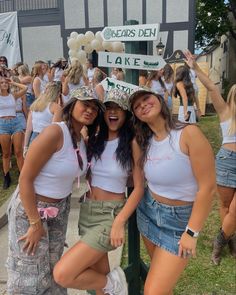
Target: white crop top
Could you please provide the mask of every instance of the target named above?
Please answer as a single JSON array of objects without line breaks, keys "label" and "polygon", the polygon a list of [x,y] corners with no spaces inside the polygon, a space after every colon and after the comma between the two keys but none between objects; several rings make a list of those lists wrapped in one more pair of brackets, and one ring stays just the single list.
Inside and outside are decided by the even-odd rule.
[{"label": "white crop top", "polygon": [[221,128],[222,132],[223,141],[222,144],[229,143],[236,143],[236,133],[229,135],[228,132],[231,122],[231,119],[227,119],[229,120],[220,123]]},{"label": "white crop top", "polygon": [[104,190],[115,193],[125,193],[126,185],[128,177],[128,171],[124,170],[121,165],[117,162],[115,153],[118,146],[118,138],[111,141],[107,141],[105,148],[101,156],[101,159],[95,160],[95,158],[92,158],[91,163],[91,187],[98,187]]},{"label": "white crop top", "polygon": [[196,180],[193,174],[189,157],[182,152],[179,144],[182,130],[172,130],[170,134],[163,141],[156,141],[153,136],[147,156],[147,160],[144,166],[144,171],[147,181],[149,189],[156,194],[170,199],[186,201],[194,201],[198,187]]},{"label": "white crop top", "polygon": [[46,127],[52,123],[53,115],[50,110],[50,104],[48,104],[48,105],[42,112],[38,111],[32,111],[32,122],[33,132],[37,132],[39,133]]},{"label": "white crop top", "polygon": [[53,123],[61,127],[63,134],[63,146],[59,151],[55,152],[45,165],[44,165],[39,174],[36,178],[34,182],[35,193],[40,195],[49,197],[57,199],[61,199],[67,197],[72,191],[72,186],[74,181],[76,177],[82,175],[87,167],[87,159],[85,145],[83,140],[81,140],[80,145],[81,155],[83,162],[83,171],[80,169],[76,152],[73,147],[71,136],[69,132],[68,128],[64,122],[60,122],[58,123]]},{"label": "white crop top", "polygon": [[0,117],[11,116],[15,117],[16,115],[16,103],[15,99],[12,94],[10,94],[6,96],[1,96],[0,94]]},{"label": "white crop top", "polygon": [[165,90],[162,86],[160,82],[156,80],[152,80],[151,83],[151,91],[152,91],[158,94],[163,96],[164,99]]}]

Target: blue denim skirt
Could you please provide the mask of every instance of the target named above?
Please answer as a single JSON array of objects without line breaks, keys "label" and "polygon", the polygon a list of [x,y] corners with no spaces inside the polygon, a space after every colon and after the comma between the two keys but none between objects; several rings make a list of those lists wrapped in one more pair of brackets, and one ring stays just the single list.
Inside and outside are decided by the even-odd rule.
[{"label": "blue denim skirt", "polygon": [[178,255],[179,246],[178,243],[188,223],[192,210],[193,204],[180,206],[172,206],[161,203],[154,199],[151,195],[150,190],[146,188],[144,196],[139,205],[137,209],[137,221],[138,229],[140,233],[154,244],[159,247],[175,255]]},{"label": "blue denim skirt", "polygon": [[17,123],[21,128],[22,130],[26,130],[26,119],[23,113],[24,112],[16,112],[16,118],[18,123]]},{"label": "blue denim skirt", "polygon": [[4,119],[6,118],[0,118],[0,132],[1,136],[3,134],[14,135],[14,134],[19,132],[23,132],[23,128],[22,128],[21,124],[19,124],[17,117],[13,117],[15,118]]},{"label": "blue denim skirt", "polygon": [[236,152],[221,147],[221,148],[216,156],[216,168],[217,184],[222,186],[236,188]]}]

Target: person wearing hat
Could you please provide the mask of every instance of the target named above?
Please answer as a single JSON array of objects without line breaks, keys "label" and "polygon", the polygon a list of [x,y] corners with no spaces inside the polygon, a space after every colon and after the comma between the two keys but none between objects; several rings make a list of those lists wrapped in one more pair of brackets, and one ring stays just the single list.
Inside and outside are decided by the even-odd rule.
[{"label": "person wearing hat", "polygon": [[[128,295],[127,286],[124,271],[119,267],[110,271],[108,259],[108,251],[112,250],[121,245],[124,240],[124,224],[116,218],[124,219],[126,214],[130,215],[134,210],[143,194],[143,177],[142,172],[137,163],[141,153],[136,143],[133,138],[133,132],[131,118],[132,116],[129,110],[128,98],[128,94],[118,89],[112,89],[107,94],[104,100],[106,110],[96,139],[89,137],[88,144],[88,159],[90,162],[90,194],[81,205],[79,223],[79,232],[82,238],[69,250],[68,250],[54,268],[54,277],[57,283],[65,287],[86,290],[96,290],[97,295],[107,294],[114,295]],[[125,205],[125,198],[126,184],[132,169],[134,184],[134,189]],[[116,233],[111,243],[111,229]]]},{"label": "person wearing hat", "polygon": [[197,126],[179,122],[173,120],[169,109],[161,96],[150,91],[140,90],[131,94],[130,101],[131,109],[135,115],[134,125],[137,141],[143,153],[140,159],[140,164],[144,171],[144,175],[147,185],[144,195],[137,209],[137,220],[138,228],[143,237],[146,246],[151,259],[151,265],[145,282],[144,295],[173,294],[173,290],[181,274],[185,268],[190,258],[196,256],[196,246],[198,236],[209,213],[216,188],[213,152],[209,143]]},{"label": "person wearing hat", "polygon": [[53,124],[45,128],[32,143],[29,148],[19,180],[19,188],[14,192],[8,209],[9,225],[9,245],[7,263],[8,277],[7,294],[67,294],[66,290],[53,281],[53,267],[63,254],[71,196],[73,180],[86,172],[87,164],[86,147],[80,132],[84,125],[88,126],[88,133],[93,138],[98,127],[101,114],[104,109],[102,103],[95,98],[92,91],[86,87],[74,91],[70,100],[62,110],[63,122]]}]

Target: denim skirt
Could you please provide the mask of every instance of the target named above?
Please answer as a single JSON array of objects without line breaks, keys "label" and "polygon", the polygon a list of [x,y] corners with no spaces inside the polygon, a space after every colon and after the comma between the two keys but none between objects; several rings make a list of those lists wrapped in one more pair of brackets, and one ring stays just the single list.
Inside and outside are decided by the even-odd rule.
[{"label": "denim skirt", "polygon": [[236,188],[236,152],[221,147],[221,148],[216,156],[216,168],[217,184],[223,186],[227,187]]},{"label": "denim skirt", "polygon": [[193,204],[186,205],[180,206],[172,206],[161,203],[154,199],[151,195],[150,190],[146,188],[144,196],[141,201],[137,209],[137,221],[138,229],[140,233],[154,244],[159,247],[175,255],[178,255],[179,246],[178,243],[188,223],[192,210]]}]

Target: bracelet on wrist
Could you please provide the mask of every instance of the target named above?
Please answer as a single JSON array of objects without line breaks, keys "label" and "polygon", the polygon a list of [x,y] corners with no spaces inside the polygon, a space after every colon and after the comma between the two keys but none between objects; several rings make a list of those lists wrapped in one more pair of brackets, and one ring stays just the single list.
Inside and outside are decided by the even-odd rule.
[{"label": "bracelet on wrist", "polygon": [[197,232],[192,229],[188,227],[188,226],[187,224],[185,231],[188,235],[194,238],[197,238],[199,236],[199,232]]},{"label": "bracelet on wrist", "polygon": [[36,219],[29,219],[29,223],[30,225],[34,225],[40,222],[41,222],[41,218],[40,217]]}]

